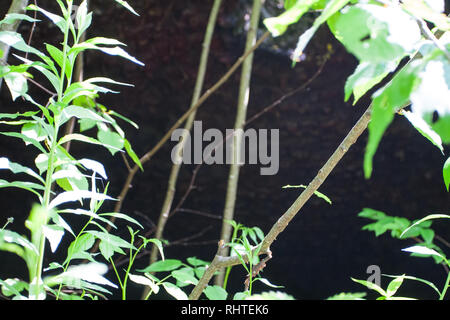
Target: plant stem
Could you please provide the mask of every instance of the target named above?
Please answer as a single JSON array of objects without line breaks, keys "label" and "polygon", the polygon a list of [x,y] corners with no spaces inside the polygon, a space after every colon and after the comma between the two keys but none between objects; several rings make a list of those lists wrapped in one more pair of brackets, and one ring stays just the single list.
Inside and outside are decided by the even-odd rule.
[{"label": "plant stem", "polygon": [[[54,168],[59,129],[59,115],[54,115],[54,130],[49,153],[48,158],[48,165],[46,175],[45,187],[43,199],[43,206],[47,213],[49,209],[50,199],[52,191],[52,179]],[[41,283],[45,245],[45,236],[42,230],[48,222],[48,216],[43,221],[40,232],[39,247],[38,251],[39,255],[36,267],[36,272],[32,281],[36,280],[36,288],[35,297],[38,298],[41,290]],[[64,33],[63,52],[63,64],[61,70],[61,75],[60,79],[61,81],[60,88],[58,92],[58,101],[62,101],[66,62],[65,64],[67,53],[69,28],[69,24],[67,23]],[[71,12],[72,6],[72,1],[68,1],[68,12]]]},{"label": "plant stem", "polygon": [[[190,107],[191,109],[198,102],[202,89],[206,72],[210,46],[219,10],[222,0],[215,0],[212,7],[208,22],[202,47],[202,51],[198,70],[196,82]],[[179,173],[181,167],[181,163],[177,163],[172,165],[168,183],[168,186],[156,229],[155,238],[160,240],[162,237],[163,231],[167,221],[168,220],[176,190],[176,185]],[[186,141],[187,141],[187,134],[191,129],[196,116],[196,111],[193,111],[189,116],[185,124],[185,130],[180,142],[177,146],[177,154],[181,155]],[[153,245],[151,251],[149,264],[154,263],[158,257],[158,249],[156,245]],[[143,294],[144,299],[148,294],[149,288],[145,287]]]},{"label": "plant stem", "polygon": [[[447,275],[446,281],[444,285],[444,287],[439,298],[439,300],[443,300],[445,296],[449,286],[450,286],[450,271]],[[445,261],[448,266],[450,267],[450,264],[447,259],[444,258]]]},{"label": "plant stem", "polygon": [[[223,222],[220,237],[225,243],[229,242],[232,231],[232,226],[224,220],[233,220],[237,194],[241,157],[242,152],[241,147],[243,138],[241,134],[233,135],[232,152],[233,158],[228,178],[228,182],[224,209],[223,214]],[[236,133],[241,132],[245,124],[249,97],[251,75],[253,60],[253,53],[251,53],[244,62],[241,72],[241,77],[238,100],[237,111],[234,128]],[[262,0],[254,0],[252,10],[250,24],[247,36],[245,51],[248,51],[254,45],[256,38],[262,4]],[[225,273],[222,269],[215,279],[215,284],[219,286],[223,286]],[[229,254],[229,247],[224,247],[220,253],[223,257]]]}]

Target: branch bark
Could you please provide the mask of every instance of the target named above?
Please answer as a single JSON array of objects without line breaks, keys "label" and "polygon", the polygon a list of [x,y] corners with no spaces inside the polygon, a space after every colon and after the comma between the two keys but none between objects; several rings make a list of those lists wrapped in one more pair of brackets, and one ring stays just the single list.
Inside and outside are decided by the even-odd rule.
[{"label": "branch bark", "polygon": [[[345,154],[367,127],[371,117],[371,105],[370,105],[331,156],[307,187],[294,202],[278,220],[273,226],[260,245],[259,255],[270,253],[270,247],[277,237],[287,226],[313,194],[318,189]],[[238,257],[226,257],[218,254],[223,246],[223,240],[218,251],[212,262],[202,277],[189,296],[189,300],[197,300],[205,288],[216,271],[229,266],[237,265],[241,263]],[[248,261],[248,255],[243,255],[244,261]]]}]

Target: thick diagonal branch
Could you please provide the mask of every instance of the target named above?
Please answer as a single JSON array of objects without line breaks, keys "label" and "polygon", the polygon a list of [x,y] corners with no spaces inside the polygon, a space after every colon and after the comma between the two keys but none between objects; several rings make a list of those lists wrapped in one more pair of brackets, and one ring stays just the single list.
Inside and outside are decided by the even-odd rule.
[{"label": "thick diagonal branch", "polygon": [[[266,254],[270,249],[271,244],[275,241],[278,235],[287,227],[290,222],[314,193],[322,184],[345,154],[367,127],[371,116],[371,105],[368,108],[350,131],[322,168],[320,169],[315,177],[295,201],[277,221],[273,226],[260,245],[260,249],[258,254]],[[194,300],[198,299],[206,286],[207,286],[211,278],[217,270],[230,266],[242,263],[237,256],[227,257],[216,254],[212,262],[205,273],[191,293],[189,299]],[[247,261],[248,257],[244,254],[243,259]]]}]

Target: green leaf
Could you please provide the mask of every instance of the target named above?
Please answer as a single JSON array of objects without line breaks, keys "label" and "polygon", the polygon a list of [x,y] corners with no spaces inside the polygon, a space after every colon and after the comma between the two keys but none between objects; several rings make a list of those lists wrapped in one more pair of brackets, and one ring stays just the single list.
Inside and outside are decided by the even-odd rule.
[{"label": "green leaf", "polygon": [[[432,282],[419,278],[412,276],[402,275],[404,279],[406,279],[418,281],[426,284],[431,287],[434,291],[436,291],[439,296],[441,294],[439,290]],[[384,276],[389,277],[396,278],[400,276],[394,275],[383,274]]]},{"label": "green leaf", "polygon": [[441,137],[434,131],[432,129],[424,119],[422,119],[420,115],[415,112],[403,111],[401,114],[405,116],[407,119],[416,129],[420,133],[426,138],[441,151],[442,154],[444,154],[444,150]]},{"label": "green leaf", "polygon": [[432,121],[432,114],[429,121],[427,120],[428,123],[431,127],[441,138],[443,143],[446,144],[450,144],[450,114],[442,116],[442,115],[438,117],[437,121],[433,122]]},{"label": "green leaf", "polygon": [[101,130],[101,128],[98,132],[98,139],[111,153],[113,155],[118,151],[122,150],[123,149],[125,144],[124,139],[124,138],[117,133],[109,130]]},{"label": "green leaf", "polygon": [[39,198],[40,202],[42,202],[42,198],[41,194],[37,191],[35,190],[43,190],[45,189],[42,185],[30,182],[24,181],[15,181],[9,182],[5,180],[1,179],[0,180],[0,188],[10,187],[14,187],[23,189],[31,192],[35,194]]},{"label": "green leaf", "polygon": [[59,275],[58,274],[58,278],[63,279],[67,281],[71,279],[79,279],[98,284],[103,285],[107,285],[116,288],[118,287],[114,284],[102,276],[107,273],[108,269],[107,265],[99,263],[89,262],[91,263],[77,265],[69,267],[67,271]]},{"label": "green leaf", "polygon": [[75,20],[76,22],[76,26],[78,30],[78,37],[79,37],[88,29],[91,24],[92,20],[92,13],[88,13],[87,8],[87,2],[88,1],[84,0],[77,9],[76,14]]},{"label": "green leaf", "polygon": [[372,115],[370,123],[368,124],[369,136],[364,159],[364,173],[366,179],[370,178],[372,171],[372,164],[374,155],[378,147],[380,141],[385,131],[394,118],[394,112],[398,109],[406,105],[409,99],[411,93],[420,80],[417,77],[417,70],[421,66],[416,63],[412,62],[397,73],[391,81],[381,89],[374,93],[372,104]]},{"label": "green leaf", "polygon": [[373,282],[351,278],[353,281],[361,284],[372,290],[373,290],[377,291],[380,295],[385,297],[389,295],[380,287],[374,283]]},{"label": "green leaf", "polygon": [[125,149],[127,153],[134,162],[134,163],[138,165],[142,172],[144,170],[141,163],[139,158],[132,148],[131,144],[130,143],[127,139],[123,139]]},{"label": "green leaf", "polygon": [[64,229],[61,227],[54,225],[44,225],[42,228],[44,236],[49,241],[51,250],[54,253],[59,245],[64,234]]},{"label": "green leaf", "polygon": [[295,23],[308,11],[312,4],[319,0],[302,0],[298,1],[294,4],[293,3],[289,4],[287,10],[277,17],[267,18],[263,22],[266,27],[271,33],[273,37],[281,36],[287,29],[288,25]]},{"label": "green leaf", "polygon": [[389,284],[386,291],[388,297],[392,297],[397,291],[402,284],[404,279],[405,274],[400,276],[392,280]]},{"label": "green leaf", "polygon": [[178,300],[188,300],[188,298],[187,296],[180,288],[173,284],[168,282],[163,282],[162,284],[165,290],[172,296]]},{"label": "green leaf", "polygon": [[9,13],[8,15],[7,13],[4,19],[0,21],[0,25],[3,24],[11,24],[15,22],[17,20],[19,20],[31,22],[38,22],[41,20],[35,19],[25,14],[17,13]]},{"label": "green leaf", "polygon": [[345,86],[345,101],[349,101],[348,100],[353,92],[354,97],[353,104],[354,106],[360,98],[369,90],[374,86],[384,79],[386,75],[395,70],[398,64],[398,61],[393,61],[374,63],[362,61],[357,67],[352,75],[348,77]]},{"label": "green leaf", "polygon": [[253,294],[249,297],[248,297],[244,300],[295,300],[294,297],[284,292],[276,291],[266,291],[268,292],[263,292],[259,294]]},{"label": "green leaf", "polygon": [[201,266],[205,266],[210,264],[209,262],[199,259],[195,257],[188,257],[187,260],[188,263],[195,267]]},{"label": "green leaf", "polygon": [[359,217],[370,218],[368,219],[378,220],[382,219],[386,217],[386,214],[383,212],[369,208],[364,208],[358,215]]},{"label": "green leaf", "polygon": [[[327,196],[320,192],[316,191],[314,191],[314,194],[318,197],[326,201],[327,203],[332,204],[332,201]],[[288,188],[302,188],[306,189],[308,187],[305,185],[286,185],[282,187],[283,189]]]},{"label": "green leaf", "polygon": [[431,214],[417,221],[409,227],[403,231],[400,237],[402,237],[412,228],[424,222],[429,220],[436,219],[446,218],[450,219],[450,215],[440,214]]},{"label": "green leaf", "polygon": [[364,61],[378,62],[387,61],[395,61],[412,52],[421,38],[420,30],[415,20],[398,7],[390,6],[386,7],[373,4],[360,4],[344,8],[339,15],[334,16],[329,22],[330,28],[338,40],[342,42],[349,52],[353,53],[359,60]]},{"label": "green leaf", "polygon": [[153,238],[155,239],[148,239],[141,237],[146,242],[150,242],[157,246],[158,249],[162,259],[163,260],[165,259],[163,249],[162,243],[159,239]]},{"label": "green leaf", "polygon": [[126,2],[128,1],[120,0],[115,0],[116,2],[117,3],[121,5],[134,14],[138,16],[140,15]]},{"label": "green leaf", "polygon": [[9,46],[21,51],[35,54],[39,56],[43,55],[40,51],[28,45],[24,40],[20,34],[15,32],[9,31],[1,31],[0,34],[0,42],[2,42]]},{"label": "green leaf", "polygon": [[425,243],[430,244],[433,242],[434,237],[435,233],[434,230],[430,229],[421,229],[420,231],[420,235],[421,235],[425,242]]},{"label": "green leaf", "polygon": [[115,146],[106,144],[105,142],[101,142],[95,139],[81,134],[73,133],[74,134],[70,134],[66,135],[59,140],[58,145],[62,145],[67,142],[70,141],[74,140],[103,146],[109,150],[113,150],[120,151],[120,149],[117,149]]},{"label": "green leaf", "polygon": [[171,274],[177,281],[181,282],[181,284],[186,285],[192,284],[193,285],[197,285],[198,281],[194,276],[194,272],[192,268],[188,267],[190,268],[185,268],[177,270],[172,271]]},{"label": "green leaf", "polygon": [[64,18],[58,15],[52,13],[48,11],[33,4],[32,4],[27,7],[28,10],[35,10],[40,12],[46,16],[48,18],[59,28],[62,33],[64,34],[67,23]]},{"label": "green leaf", "polygon": [[61,50],[54,46],[49,44],[46,44],[46,49],[47,51],[55,62],[62,68],[65,59],[66,68],[65,69],[65,74],[68,80],[69,79],[70,79],[72,75],[73,66],[68,58],[64,56],[63,52]]},{"label": "green leaf", "polygon": [[89,119],[95,121],[105,122],[108,123],[110,122],[91,110],[87,108],[79,106],[73,105],[71,105],[63,109],[61,116],[61,124],[62,124],[69,120],[70,118],[75,117],[79,119]]},{"label": "green leaf", "polygon": [[446,187],[448,193],[449,192],[450,178],[450,156],[445,162],[443,168],[443,173],[444,183]]},{"label": "green leaf", "polygon": [[151,279],[147,277],[139,275],[129,274],[129,276],[130,280],[136,283],[150,287],[152,291],[156,294],[159,292],[159,286]]},{"label": "green leaf", "polygon": [[27,93],[28,89],[27,80],[25,76],[22,73],[12,72],[3,76],[4,79],[8,87],[11,94],[12,100],[15,101],[18,97],[23,96]]},{"label": "green leaf", "polygon": [[152,264],[144,269],[139,270],[137,271],[144,272],[156,272],[171,271],[177,269],[184,264],[179,260],[173,259],[166,259],[161,261],[157,261]]},{"label": "green leaf", "polygon": [[332,16],[347,4],[351,0],[330,0],[325,7],[318,18],[314,22],[311,28],[305,31],[299,38],[295,49],[293,55],[292,59],[293,61],[293,65],[295,65],[295,62],[299,60],[299,58],[303,53],[306,47],[310,40],[321,25],[325,22]]},{"label": "green leaf", "polygon": [[84,233],[71,242],[67,251],[67,258],[65,262],[63,263],[65,264],[70,261],[70,260],[75,259],[81,254],[83,254],[87,252],[94,244],[95,243],[95,239],[94,235],[88,233]]},{"label": "green leaf", "polygon": [[98,201],[109,200],[114,200],[114,199],[104,194],[90,191],[86,190],[75,190],[73,191],[66,191],[59,194],[49,203],[49,208],[54,208],[64,203],[70,202],[79,201],[86,198],[90,199],[94,199]]},{"label": "green leaf", "polygon": [[131,249],[135,249],[133,245],[119,237],[106,232],[102,232],[89,230],[85,232],[92,234],[97,238],[101,240],[99,247],[102,255],[107,261],[116,251],[120,254],[125,254],[121,248]]},{"label": "green leaf", "polygon": [[349,293],[344,292],[337,294],[330,297],[325,300],[363,300],[363,298],[368,294],[364,292],[359,292]]},{"label": "green leaf", "polygon": [[435,255],[439,257],[442,257],[442,255],[435,250],[424,246],[418,245],[414,245],[416,246],[412,246],[401,250],[404,251],[414,253],[422,255]]},{"label": "green leaf", "polygon": [[112,212],[110,213],[102,213],[98,215],[101,216],[108,216],[125,220],[129,222],[133,223],[137,225],[141,228],[143,229],[144,228],[138,221],[131,217],[122,213]]},{"label": "green leaf", "polygon": [[215,285],[211,286],[207,286],[203,292],[209,300],[226,300],[228,294],[227,294],[226,290],[219,286]]},{"label": "green leaf", "polygon": [[20,280],[18,279],[13,279],[9,278],[11,279],[7,279],[4,281],[0,280],[0,284],[2,285],[1,291],[4,296],[8,297],[13,296],[13,295],[18,298],[26,298],[19,293],[28,288],[28,283]]},{"label": "green leaf", "polygon": [[11,171],[15,174],[22,173],[29,175],[38,180],[44,184],[45,182],[43,178],[42,178],[30,168],[26,167],[14,162],[9,161],[9,159],[1,156],[0,161],[0,170],[3,169],[7,169]]},{"label": "green leaf", "polygon": [[275,285],[271,283],[268,279],[264,278],[256,278],[255,280],[261,281],[261,282],[270,287],[275,288],[284,288],[284,286]]},{"label": "green leaf", "polygon": [[110,47],[98,46],[91,41],[91,42],[88,40],[84,42],[77,44],[73,46],[69,53],[75,53],[83,51],[88,49],[93,50],[98,50],[109,55],[115,56],[119,56],[139,65],[144,66],[144,64],[136,59],[136,58],[128,54],[125,50],[118,46]]},{"label": "green leaf", "polygon": [[[13,231],[7,230],[0,230],[0,248],[3,244],[3,242],[16,244],[20,246],[20,248],[25,248],[32,252],[34,252],[37,256],[38,252],[38,251],[34,245],[25,237]],[[19,252],[14,252],[17,254],[21,257],[25,259],[24,251],[20,250]]]},{"label": "green leaf", "polygon": [[428,62],[417,76],[421,79],[420,83],[411,94],[411,110],[415,113],[421,116],[428,113],[432,113],[435,111],[442,116],[450,114],[450,62],[443,57],[438,57]]}]

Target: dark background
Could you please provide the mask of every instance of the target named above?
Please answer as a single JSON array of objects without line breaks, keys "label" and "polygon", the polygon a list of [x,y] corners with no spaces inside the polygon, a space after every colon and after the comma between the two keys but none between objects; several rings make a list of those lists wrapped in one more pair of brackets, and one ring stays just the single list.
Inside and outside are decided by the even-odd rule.
[{"label": "dark background", "polygon": [[[382,273],[414,275],[432,281],[441,289],[446,275],[444,269],[431,260],[411,257],[400,249],[416,244],[413,240],[394,240],[388,234],[378,237],[360,228],[371,221],[356,217],[363,208],[368,207],[413,220],[432,213],[448,213],[448,197],[442,180],[442,168],[445,158],[404,119],[397,116],[385,135],[374,159],[373,177],[369,180],[363,178],[362,164],[367,134],[362,135],[319,189],[333,201],[332,206],[317,197],[312,197],[272,246],[273,255],[262,275],[297,299],[323,299],[340,292],[368,291],[349,278],[367,279],[366,267],[378,264]],[[307,89],[290,98],[252,123],[251,128],[280,129],[280,170],[276,176],[260,176],[258,165],[243,165],[240,174],[235,219],[246,226],[259,226],[265,233],[298,196],[300,189],[281,189],[285,185],[308,184],[352,127],[369,103],[369,99],[363,99],[355,106],[344,102],[343,90],[346,79],[353,71],[358,62],[340,46],[324,25],[307,48],[305,60],[292,69],[288,51],[294,48],[298,36],[311,22],[314,16],[308,15],[286,35],[266,42],[255,54],[248,111],[249,118],[286,93],[307,81],[318,69],[331,44],[333,52],[322,73]],[[88,36],[103,36],[115,38],[127,44],[127,51],[146,65],[141,67],[119,58],[92,52],[86,54],[85,77],[106,76],[135,86],[118,88],[120,94],[100,97],[99,102],[137,122],[139,131],[123,122],[123,127],[137,154],[142,155],[153,147],[189,106],[195,81],[203,37],[212,1],[190,0],[186,1],[170,0],[129,1],[140,14],[138,18],[109,0],[90,1],[95,16]],[[174,143],[166,144],[135,178],[121,210],[144,223],[148,235],[157,221],[164,198],[171,166],[170,153]],[[212,44],[204,90],[212,86],[231,66],[242,53],[245,41],[245,15],[249,13],[250,1],[229,0],[223,2]],[[222,221],[178,211],[168,222],[163,236],[171,243],[165,249],[165,257],[181,259],[193,256],[206,260],[213,259]],[[221,216],[224,207],[228,165],[204,165],[200,170],[193,190],[182,207]],[[233,127],[240,74],[238,70],[199,110],[197,119],[203,121],[203,130],[216,127],[222,131]],[[128,173],[120,156],[111,157],[108,151],[87,145],[73,143],[72,154],[103,161],[110,179],[110,195],[117,196]],[[0,191],[1,222],[12,215],[15,219],[12,229],[26,233],[23,224],[35,199],[22,190],[4,189]],[[36,155],[30,146],[25,148],[20,140],[0,136],[0,154],[22,164],[32,166]],[[23,263],[13,255],[2,253],[0,257],[0,273],[3,278],[15,276],[26,278],[26,270]],[[56,44],[62,40],[56,29],[44,20],[36,26],[33,42],[38,48],[45,42]],[[436,298],[435,292],[422,284],[406,281],[399,294],[428,299]],[[12,104],[8,89],[3,85],[0,98],[1,112],[14,112],[30,108],[19,100]],[[174,206],[178,203],[189,184],[194,166],[185,165],[181,169]],[[234,267],[229,288],[231,293],[242,290],[245,274],[242,267]],[[66,235],[57,255],[48,254],[46,263],[65,256],[65,246],[72,239]],[[438,221],[433,224],[437,233],[445,238],[448,234],[448,223]],[[265,1],[266,14],[278,14],[277,1]],[[139,299],[141,289],[130,282],[130,299]],[[27,40],[31,24],[23,23],[19,30]],[[30,91],[46,102],[47,97],[30,83]],[[136,261],[137,268],[148,265],[148,254]],[[255,292],[273,290],[256,283]],[[122,225],[117,232],[126,238],[128,232]],[[389,280],[383,277],[381,285],[386,286]],[[47,8],[47,2],[37,1],[42,6]],[[0,10],[2,16],[7,9],[4,5]],[[106,204],[105,211],[112,208],[113,204]],[[13,178],[5,172],[1,178]]]}]

